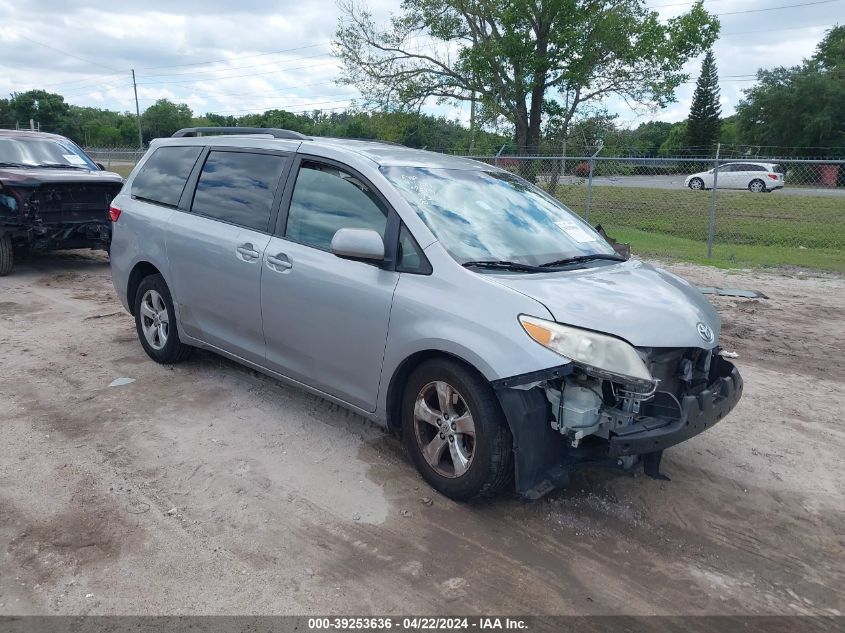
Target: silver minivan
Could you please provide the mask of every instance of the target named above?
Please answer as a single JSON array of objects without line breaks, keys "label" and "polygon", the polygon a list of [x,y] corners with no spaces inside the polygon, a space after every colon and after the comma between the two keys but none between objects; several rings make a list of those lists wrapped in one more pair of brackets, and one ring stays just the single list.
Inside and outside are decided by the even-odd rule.
[{"label": "silver minivan", "polygon": [[415,464],[429,485],[451,498],[468,499],[492,493],[511,482],[519,494],[532,499],[566,483],[572,470],[586,466],[630,470],[638,466],[659,478],[662,451],[714,425],[737,404],[743,385],[736,368],[719,353],[720,317],[694,285],[644,262],[622,258],[593,228],[552,197],[512,173],[479,162],[378,142],[309,137],[279,129],[191,128],[154,142],[112,204],[111,268],[116,293],[134,318],[142,347],[159,363],[178,363],[195,347],[210,350],[341,404],[400,433]]}]

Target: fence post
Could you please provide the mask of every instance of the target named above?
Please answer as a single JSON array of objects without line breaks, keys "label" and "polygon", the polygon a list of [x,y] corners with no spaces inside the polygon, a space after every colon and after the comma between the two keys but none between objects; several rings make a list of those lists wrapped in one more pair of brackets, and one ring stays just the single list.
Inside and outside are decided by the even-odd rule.
[{"label": "fence post", "polygon": [[604,143],[600,143],[598,148],[591,156],[589,160],[589,168],[587,189],[585,201],[585,221],[589,222],[589,218],[591,205],[593,176],[595,167],[595,158],[602,149]]},{"label": "fence post", "polygon": [[494,166],[498,167],[499,162],[499,158],[506,147],[506,143],[505,145],[502,145],[502,146],[496,154],[494,161]]},{"label": "fence post", "polygon": [[714,162],[714,175],[709,216],[707,247],[707,259],[712,258],[712,248],[714,235],[716,215],[717,195],[717,187],[720,149],[720,143],[717,143],[716,152]]}]

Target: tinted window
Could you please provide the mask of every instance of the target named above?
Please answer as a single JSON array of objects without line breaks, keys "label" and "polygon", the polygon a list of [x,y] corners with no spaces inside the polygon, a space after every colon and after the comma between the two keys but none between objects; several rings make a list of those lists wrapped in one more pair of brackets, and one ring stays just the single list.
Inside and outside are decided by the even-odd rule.
[{"label": "tinted window", "polygon": [[278,155],[234,152],[211,151],[199,177],[192,207],[193,212],[230,223],[261,231],[267,230],[273,200],[286,158]]},{"label": "tinted window", "polygon": [[148,201],[171,206],[177,205],[189,175],[202,149],[201,147],[175,147],[167,146],[156,149],[133,180],[131,195]]},{"label": "tinted window", "polygon": [[421,249],[403,223],[399,235],[399,244],[396,270],[400,272],[418,273],[427,274],[431,272],[431,267]]},{"label": "tinted window", "polygon": [[350,174],[331,166],[305,162],[299,171],[291,201],[286,230],[286,237],[292,240],[329,251],[332,238],[338,229],[345,228],[375,229],[383,238],[386,225],[386,211],[368,185]]}]

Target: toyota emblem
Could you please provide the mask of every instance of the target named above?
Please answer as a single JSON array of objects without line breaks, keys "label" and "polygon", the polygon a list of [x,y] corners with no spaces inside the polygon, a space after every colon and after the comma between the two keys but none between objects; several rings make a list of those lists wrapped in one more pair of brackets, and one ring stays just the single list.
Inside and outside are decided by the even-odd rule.
[{"label": "toyota emblem", "polygon": [[708,343],[712,343],[714,339],[714,335],[712,330],[709,326],[702,322],[697,323],[697,330],[700,336],[704,341]]}]

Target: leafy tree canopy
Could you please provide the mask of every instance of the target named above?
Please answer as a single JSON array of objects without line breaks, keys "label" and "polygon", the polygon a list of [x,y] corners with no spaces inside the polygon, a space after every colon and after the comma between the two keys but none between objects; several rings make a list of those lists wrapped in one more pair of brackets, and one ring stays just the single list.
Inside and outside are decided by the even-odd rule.
[{"label": "leafy tree canopy", "polygon": [[614,94],[634,107],[661,107],[674,100],[674,90],[688,77],[681,71],[685,62],[710,46],[718,36],[719,22],[697,2],[689,11],[664,23],[639,0],[403,0],[401,13],[384,28],[377,27],[370,13],[353,0],[342,0],[342,15],[333,45],[344,66],[343,82],[359,87],[368,102],[384,109],[418,109],[430,97],[443,101],[478,100],[481,122],[491,122],[503,117],[512,127],[519,150],[526,153],[539,146],[543,118],[555,119],[565,135],[577,112]]},{"label": "leafy tree canopy", "polygon": [[[745,92],[745,97],[737,108],[737,125],[744,142],[764,146],[775,146],[779,148],[794,148],[792,153],[801,154],[817,153],[819,148],[840,148],[829,153],[842,153],[845,145],[845,26],[835,26],[827,32],[813,56],[801,65],[789,68],[781,67],[770,70],[758,70],[758,84]],[[778,149],[782,153],[788,149]]]}]

